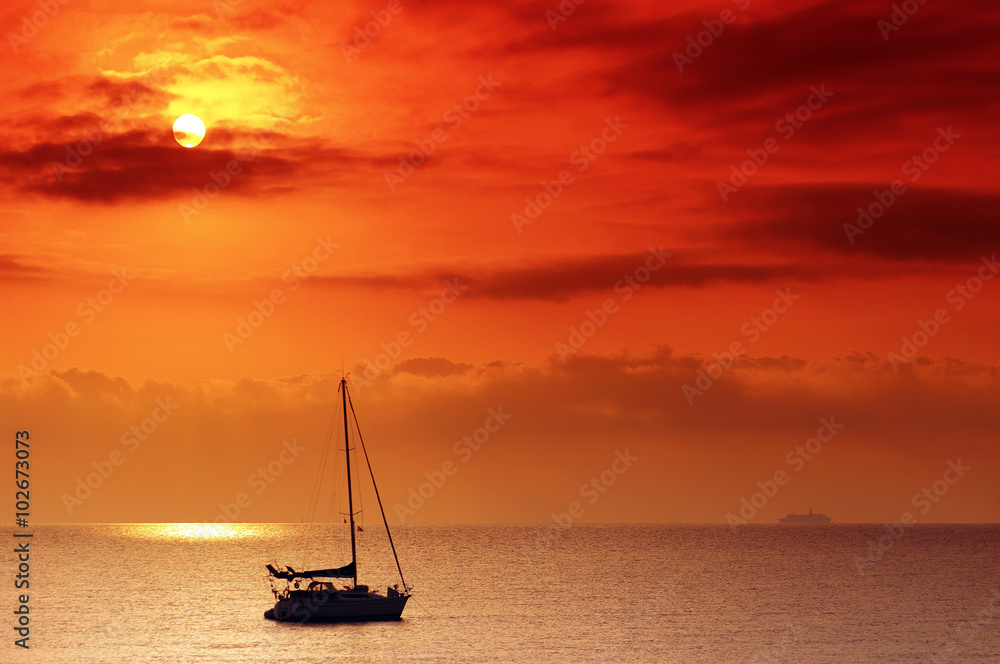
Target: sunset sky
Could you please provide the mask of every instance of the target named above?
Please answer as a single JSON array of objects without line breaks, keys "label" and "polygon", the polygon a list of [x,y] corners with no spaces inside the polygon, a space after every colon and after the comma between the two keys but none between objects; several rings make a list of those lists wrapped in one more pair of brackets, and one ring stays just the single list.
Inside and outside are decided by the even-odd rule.
[{"label": "sunset sky", "polygon": [[[780,470],[791,477],[749,521],[762,524],[810,507],[840,522],[891,522],[910,510],[920,522],[1000,520],[1000,381],[997,157],[1000,153],[1000,6],[975,2],[807,1],[657,2],[586,0],[353,0],[335,3],[143,2],[15,1],[4,6],[0,124],[0,274],[5,322],[0,333],[0,421],[6,434],[31,429],[33,519],[46,522],[215,521],[241,491],[253,499],[234,521],[299,521],[304,515],[344,366],[390,519],[399,522],[544,522],[579,502],[584,522],[723,522]],[[189,112],[208,126],[204,142],[188,150],[173,140],[172,123]],[[395,510],[447,463],[455,470],[412,515]],[[253,475],[279,458],[293,440],[305,450],[276,463],[281,472],[257,494]],[[113,470],[83,500],[66,500],[114,455]],[[913,497],[936,482],[947,488],[924,514]],[[825,444],[808,458],[795,451],[826,425]],[[458,443],[481,427],[495,429],[478,449]],[[943,483],[951,462],[970,469]]]}]

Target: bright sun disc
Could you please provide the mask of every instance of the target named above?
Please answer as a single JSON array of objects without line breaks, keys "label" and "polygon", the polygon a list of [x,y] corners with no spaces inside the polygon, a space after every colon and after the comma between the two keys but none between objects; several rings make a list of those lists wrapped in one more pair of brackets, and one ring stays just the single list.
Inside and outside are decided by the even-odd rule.
[{"label": "bright sun disc", "polygon": [[206,130],[204,122],[196,116],[191,114],[184,114],[177,118],[173,125],[173,131],[175,140],[182,146],[188,148],[192,148],[201,143],[204,138]]}]

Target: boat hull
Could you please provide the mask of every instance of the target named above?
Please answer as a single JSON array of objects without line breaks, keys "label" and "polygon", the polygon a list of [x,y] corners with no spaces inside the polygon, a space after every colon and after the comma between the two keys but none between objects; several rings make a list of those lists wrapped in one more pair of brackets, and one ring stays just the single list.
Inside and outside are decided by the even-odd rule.
[{"label": "boat hull", "polygon": [[830,517],[822,515],[814,515],[810,516],[806,515],[790,515],[783,518],[779,518],[779,523],[787,525],[811,525],[828,524],[832,521]]},{"label": "boat hull", "polygon": [[320,592],[300,591],[292,597],[279,600],[272,609],[265,612],[264,617],[268,619],[285,622],[335,622],[358,621],[399,620],[410,596],[386,597],[373,593],[358,593],[342,594],[335,592]]}]

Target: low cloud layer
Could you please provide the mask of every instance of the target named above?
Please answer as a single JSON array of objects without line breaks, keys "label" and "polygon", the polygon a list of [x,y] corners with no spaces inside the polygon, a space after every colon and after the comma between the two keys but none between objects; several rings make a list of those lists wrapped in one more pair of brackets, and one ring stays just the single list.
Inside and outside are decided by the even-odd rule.
[{"label": "low cloud layer", "polygon": [[[535,520],[545,513],[514,501],[499,509],[489,508],[492,492],[507,496],[514,471],[540,507],[560,502],[561,482],[546,490],[544,476],[585,473],[618,447],[647,458],[676,482],[663,486],[655,472],[635,473],[629,495],[656,497],[657,501],[622,499],[603,518],[618,520],[715,520],[703,506],[724,503],[735,487],[749,485],[813,433],[822,417],[845,425],[823,463],[817,461],[815,496],[847,519],[876,521],[892,511],[894,495],[931,477],[948,456],[960,456],[978,469],[966,495],[952,508],[973,520],[996,520],[994,433],[1000,428],[996,406],[1000,393],[998,367],[950,361],[914,360],[897,373],[884,358],[855,354],[820,363],[785,357],[742,357],[716,379],[715,359],[678,355],[662,347],[650,355],[585,356],[538,365],[499,363],[473,367],[438,358],[412,358],[372,382],[352,380],[354,401],[389,503],[404,499],[409,486],[453,455],[452,444],[479,426],[490,408],[511,414],[509,422],[466,474],[481,483],[456,482],[455,494],[419,520]],[[6,427],[30,427],[39,461],[39,517],[49,521],[129,520],[214,521],[219,503],[244,490],[248,475],[280,453],[284,442],[294,439],[307,450],[297,464],[240,521],[297,520],[303,510],[331,420],[339,410],[338,376],[320,375],[271,380],[218,381],[191,386],[150,381],[140,385],[95,372],[73,370],[48,374],[25,384],[6,381],[2,388]],[[125,460],[81,505],[71,501],[77,480],[99,470],[115,451]],[[847,490],[837,472],[849,467],[864,488]],[[884,463],[899,462],[900,471],[885,475]],[[701,388],[698,396],[689,399],[684,386]]]}]

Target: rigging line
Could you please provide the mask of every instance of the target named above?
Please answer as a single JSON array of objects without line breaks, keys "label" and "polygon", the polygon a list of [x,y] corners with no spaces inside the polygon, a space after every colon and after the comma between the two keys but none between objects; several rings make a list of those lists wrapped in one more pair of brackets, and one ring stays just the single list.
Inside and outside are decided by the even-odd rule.
[{"label": "rigging line", "polygon": [[433,617],[433,614],[420,603],[416,598],[411,596],[411,600],[412,598],[428,615],[429,616]]},{"label": "rigging line", "polygon": [[[338,470],[342,460],[339,447],[334,447],[336,453],[333,458],[333,485],[329,500],[327,522],[335,523],[339,526],[341,523],[340,516],[346,516],[346,511],[340,509],[344,500],[343,486],[344,486],[342,473]],[[340,404],[338,404],[337,412],[338,432],[336,436],[339,441],[339,419],[341,416],[341,411]],[[342,387],[338,386],[338,393]]]},{"label": "rigging line", "polygon": [[336,410],[331,418],[326,437],[326,443],[324,447],[313,488],[307,508],[306,518],[308,523],[314,521],[320,498],[325,467],[329,453],[330,443],[337,417]]},{"label": "rigging line", "polygon": [[338,496],[342,496],[342,484],[339,473],[339,454],[334,463],[334,471],[335,475],[334,482],[334,486],[332,487],[327,506],[327,511],[326,522],[340,524],[340,517],[347,514],[339,509]]},{"label": "rigging line", "polygon": [[343,501],[343,495],[342,491],[343,483],[339,467],[341,463],[339,441],[335,449],[338,453],[333,456],[332,483],[327,505],[327,512],[326,523],[335,523],[338,527],[342,522],[341,517],[346,515],[345,511],[340,508]]},{"label": "rigging line", "polygon": [[[347,398],[350,405],[352,417],[354,418],[358,433],[358,437],[363,451],[373,484],[373,486],[385,527],[388,538],[400,576],[401,581],[404,587],[404,591],[408,591],[403,575],[389,527],[375,479],[374,475],[363,439],[360,430],[360,426],[357,419],[349,393],[348,392]],[[346,391],[346,382],[344,387]]]},{"label": "rigging line", "polygon": [[[335,408],[335,430],[331,432],[331,439],[327,449],[336,452],[333,455],[333,467],[331,471],[333,480],[330,494],[328,500],[325,504],[326,510],[325,514],[322,518],[323,523],[335,523],[338,515],[337,502],[337,498],[341,493],[341,478],[338,471],[340,459],[338,454],[337,439],[339,435],[336,431],[339,426],[341,414],[341,408]],[[340,389],[338,385],[338,394]]]},{"label": "rigging line", "polygon": [[[359,508],[357,513],[360,517],[359,522],[363,526],[364,521],[363,491],[361,490],[360,481],[357,490],[358,494],[357,499],[358,497]],[[356,477],[360,477],[360,473],[358,463],[357,454],[353,459],[355,465],[354,472]],[[355,430],[360,440],[360,430],[356,418],[355,419]]]}]

